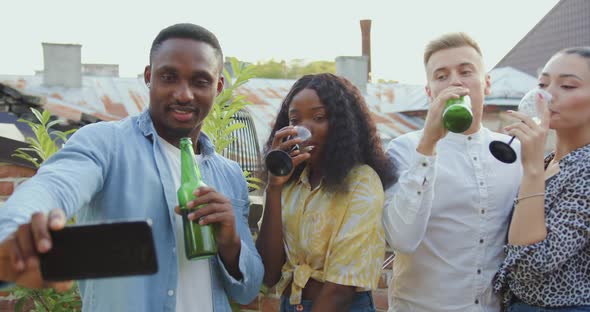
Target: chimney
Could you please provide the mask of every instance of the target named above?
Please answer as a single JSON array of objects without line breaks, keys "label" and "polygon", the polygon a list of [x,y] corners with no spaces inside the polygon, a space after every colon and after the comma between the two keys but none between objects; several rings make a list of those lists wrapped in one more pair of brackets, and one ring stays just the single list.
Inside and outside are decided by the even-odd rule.
[{"label": "chimney", "polygon": [[368,67],[368,56],[340,56],[336,58],[336,75],[344,77],[350,81],[359,88],[362,94],[366,94],[367,85]]},{"label": "chimney", "polygon": [[81,61],[81,45],[77,44],[68,44],[42,43],[43,49],[44,66],[43,85],[50,87],[59,86],[70,88],[80,88],[82,84],[81,72],[82,68]]},{"label": "chimney", "polygon": [[361,20],[360,22],[362,38],[362,55],[367,57],[368,61],[367,76],[367,81],[371,82],[371,38],[370,34],[371,30],[371,20]]},{"label": "chimney", "polygon": [[119,64],[81,64],[81,71],[83,76],[89,76],[110,77],[119,77]]}]

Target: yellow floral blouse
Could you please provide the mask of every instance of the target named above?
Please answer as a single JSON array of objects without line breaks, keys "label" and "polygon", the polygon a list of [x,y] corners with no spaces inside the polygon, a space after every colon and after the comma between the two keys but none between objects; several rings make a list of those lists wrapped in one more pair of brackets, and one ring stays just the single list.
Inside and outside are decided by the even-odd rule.
[{"label": "yellow floral blouse", "polygon": [[379,176],[368,164],[353,168],[346,177],[349,187],[346,193],[327,193],[321,183],[313,191],[308,180],[308,167],[303,172],[299,180],[284,186],[282,193],[282,216],[284,243],[286,255],[286,262],[282,268],[282,276],[276,288],[281,295],[292,279],[290,304],[299,304],[301,300],[301,292],[310,278],[322,282],[331,282],[337,284],[357,287],[356,291],[367,291],[377,287],[384,255],[385,242],[382,224],[382,215],[384,200],[384,192]]}]

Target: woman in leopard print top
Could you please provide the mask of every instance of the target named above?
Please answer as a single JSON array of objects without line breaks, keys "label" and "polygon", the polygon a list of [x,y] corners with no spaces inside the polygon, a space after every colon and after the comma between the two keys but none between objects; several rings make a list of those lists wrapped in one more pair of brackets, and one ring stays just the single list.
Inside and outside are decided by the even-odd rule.
[{"label": "woman in leopard print top", "polygon": [[[521,141],[523,173],[519,194],[515,204],[506,247],[506,258],[494,280],[494,289],[503,295],[505,310],[513,312],[538,311],[550,311],[544,308],[557,308],[561,311],[590,311],[590,47],[566,49],[553,56],[545,66],[539,80],[539,87],[549,92],[553,96],[550,105],[545,105],[545,100],[539,97],[537,106],[545,112],[540,125],[524,114],[511,111],[511,115],[522,121],[506,128],[508,134],[514,135]],[[543,160],[543,154],[548,128],[556,130],[557,138],[555,151]]]}]

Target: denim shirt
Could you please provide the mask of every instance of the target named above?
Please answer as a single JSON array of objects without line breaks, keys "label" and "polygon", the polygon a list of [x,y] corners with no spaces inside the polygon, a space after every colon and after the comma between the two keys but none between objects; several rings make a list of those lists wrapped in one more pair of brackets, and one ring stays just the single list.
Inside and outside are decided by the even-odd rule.
[{"label": "denim shirt", "polygon": [[[63,209],[68,217],[76,215],[79,224],[109,220],[151,219],[159,270],[155,275],[79,281],[84,311],[175,311],[178,268],[176,249],[185,247],[176,245],[174,208],[177,204],[176,189],[164,157],[164,147],[160,145],[148,110],[139,115],[114,122],[103,122],[86,126],[78,130],[60,151],[47,160],[35,176],[21,185],[0,210],[0,241],[17,229],[18,225],[29,222],[32,213],[58,207]],[[246,182],[238,164],[215,153],[213,145],[208,137],[201,132],[199,140],[203,157],[201,171],[205,182],[231,200],[235,212],[236,228],[241,239],[239,269],[243,276],[241,280],[234,279],[226,270],[219,256],[210,258],[211,282],[214,311],[231,311],[228,297],[241,304],[249,303],[255,298],[261,285],[264,271],[261,259],[254,246],[248,225],[249,200]]]}]

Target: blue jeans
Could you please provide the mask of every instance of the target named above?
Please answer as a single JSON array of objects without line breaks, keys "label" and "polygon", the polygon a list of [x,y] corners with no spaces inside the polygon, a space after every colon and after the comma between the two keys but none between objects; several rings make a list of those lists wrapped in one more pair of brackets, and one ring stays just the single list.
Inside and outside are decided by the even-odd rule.
[{"label": "blue jeans", "polygon": [[586,312],[590,311],[590,306],[573,306],[553,308],[547,308],[532,306],[522,302],[517,302],[510,305],[507,312]]},{"label": "blue jeans", "polygon": [[[376,312],[371,292],[367,291],[368,292],[357,292],[354,297],[349,310],[351,312]],[[308,300],[302,300],[300,304],[292,305],[289,302],[289,297],[282,296],[280,306],[280,312],[310,312],[312,307],[312,301]]]}]

